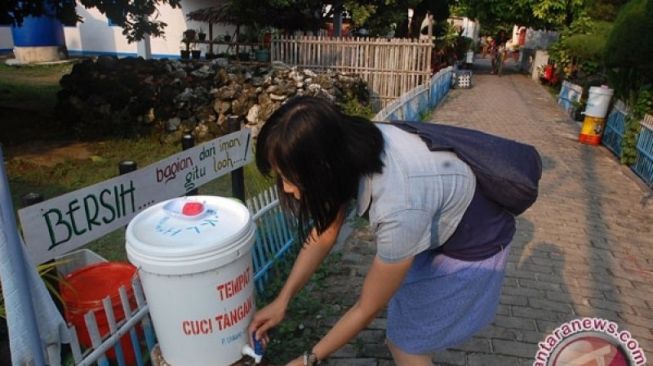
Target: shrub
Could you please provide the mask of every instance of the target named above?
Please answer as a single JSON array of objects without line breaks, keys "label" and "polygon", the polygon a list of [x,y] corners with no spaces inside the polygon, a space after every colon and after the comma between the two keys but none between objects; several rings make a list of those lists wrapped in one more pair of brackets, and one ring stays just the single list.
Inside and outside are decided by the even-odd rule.
[{"label": "shrub", "polygon": [[558,69],[566,79],[583,86],[584,88],[605,83],[606,79],[603,66],[603,54],[612,26],[609,22],[593,20],[587,17],[580,17],[569,27],[562,32],[560,40],[549,49],[552,59],[558,64]]},{"label": "shrub", "polygon": [[615,21],[613,29],[608,39],[605,49],[605,60],[607,65],[613,67],[638,69],[642,74],[646,75],[649,79],[653,79],[653,43],[647,37],[653,34],[653,1],[649,0],[632,0],[623,7],[619,13]]},{"label": "shrub", "polygon": [[584,61],[595,61],[601,59],[612,27],[612,24],[608,22],[592,22],[591,26],[587,34],[577,34],[570,36],[562,41],[563,44],[572,56]]}]

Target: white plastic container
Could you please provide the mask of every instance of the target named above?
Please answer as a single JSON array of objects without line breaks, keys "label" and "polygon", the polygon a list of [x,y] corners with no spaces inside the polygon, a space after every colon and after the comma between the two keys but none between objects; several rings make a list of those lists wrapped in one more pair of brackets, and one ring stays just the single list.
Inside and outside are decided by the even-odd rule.
[{"label": "white plastic container", "polygon": [[469,64],[473,64],[474,62],[474,52],[470,50],[466,52],[466,63]]},{"label": "white plastic container", "polygon": [[586,107],[584,114],[587,116],[599,118],[606,118],[607,112],[614,90],[607,87],[601,86],[603,87],[590,87]]},{"label": "white plastic container", "polygon": [[173,199],[153,206],[137,215],[128,226],[126,234],[126,248],[129,261],[137,267],[150,310],[150,314],[162,354],[167,363],[174,366],[193,365],[201,366],[208,365],[215,366],[230,365],[242,358],[241,349],[248,342],[246,331],[255,311],[254,288],[251,248],[254,241],[255,226],[246,207],[239,202],[228,198],[209,196],[193,196]]}]

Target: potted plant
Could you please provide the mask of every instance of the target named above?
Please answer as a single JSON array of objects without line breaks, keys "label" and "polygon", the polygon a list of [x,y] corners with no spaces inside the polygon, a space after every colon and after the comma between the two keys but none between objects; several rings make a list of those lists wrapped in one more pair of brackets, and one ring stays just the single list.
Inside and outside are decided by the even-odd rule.
[{"label": "potted plant", "polygon": [[190,46],[192,47],[191,52],[191,56],[193,60],[199,60],[201,55],[201,51],[198,46],[197,43],[194,43]]},{"label": "potted plant", "polygon": [[188,40],[191,41],[195,41],[197,36],[197,32],[193,29],[186,29],[183,34],[183,38]]},{"label": "potted plant", "polygon": [[250,59],[250,52],[242,51],[240,51],[237,55],[237,59],[241,61],[249,61]]},{"label": "potted plant", "polygon": [[196,35],[195,30],[191,29],[187,29],[183,34],[183,37],[181,41],[185,46],[185,49],[180,50],[181,58],[185,60],[190,58],[191,50],[191,44],[194,44]]},{"label": "potted plant", "polygon": [[270,58],[270,54],[269,49],[268,49],[263,46],[259,46],[257,50],[256,48],[255,55],[255,60],[259,62],[269,62]]},{"label": "potted plant", "polygon": [[227,33],[226,33],[223,38],[225,40],[223,41],[229,43],[231,40],[231,36]]},{"label": "potted plant", "polygon": [[197,35],[200,42],[201,41],[205,41],[207,36],[206,33],[205,34],[203,30],[200,26],[199,31]]}]

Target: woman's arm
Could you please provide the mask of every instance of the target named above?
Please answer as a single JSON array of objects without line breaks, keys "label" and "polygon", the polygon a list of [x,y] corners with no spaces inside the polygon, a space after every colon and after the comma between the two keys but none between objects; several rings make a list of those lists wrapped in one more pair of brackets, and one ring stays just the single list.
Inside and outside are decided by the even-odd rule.
[{"label": "woman's arm", "polygon": [[312,351],[320,360],[325,358],[343,346],[353,338],[374,319],[379,311],[383,309],[400,286],[404,279],[413,261],[413,257],[394,263],[385,263],[376,256],[365,279],[360,297],[356,303],[343,316],[329,332],[314,347]]},{"label": "woman's arm", "polygon": [[254,318],[249,328],[250,333],[256,330],[256,338],[259,339],[271,328],[277,325],[283,319],[288,304],[294,295],[302,289],[330,251],[334,245],[345,218],[344,206],[334,221],[322,234],[318,235],[314,228],[311,232],[299,253],[296,259],[290,274],[282,289],[273,302],[255,314]]}]

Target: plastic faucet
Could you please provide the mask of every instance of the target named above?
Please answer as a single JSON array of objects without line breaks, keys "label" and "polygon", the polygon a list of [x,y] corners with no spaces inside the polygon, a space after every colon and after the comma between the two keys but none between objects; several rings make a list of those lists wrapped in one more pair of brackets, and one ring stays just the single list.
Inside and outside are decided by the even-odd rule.
[{"label": "plastic faucet", "polygon": [[264,351],[262,343],[255,338],[255,333],[253,333],[251,338],[253,342],[254,348],[251,347],[247,344],[244,345],[241,351],[242,354],[254,358],[255,364],[259,364],[262,360]]}]

